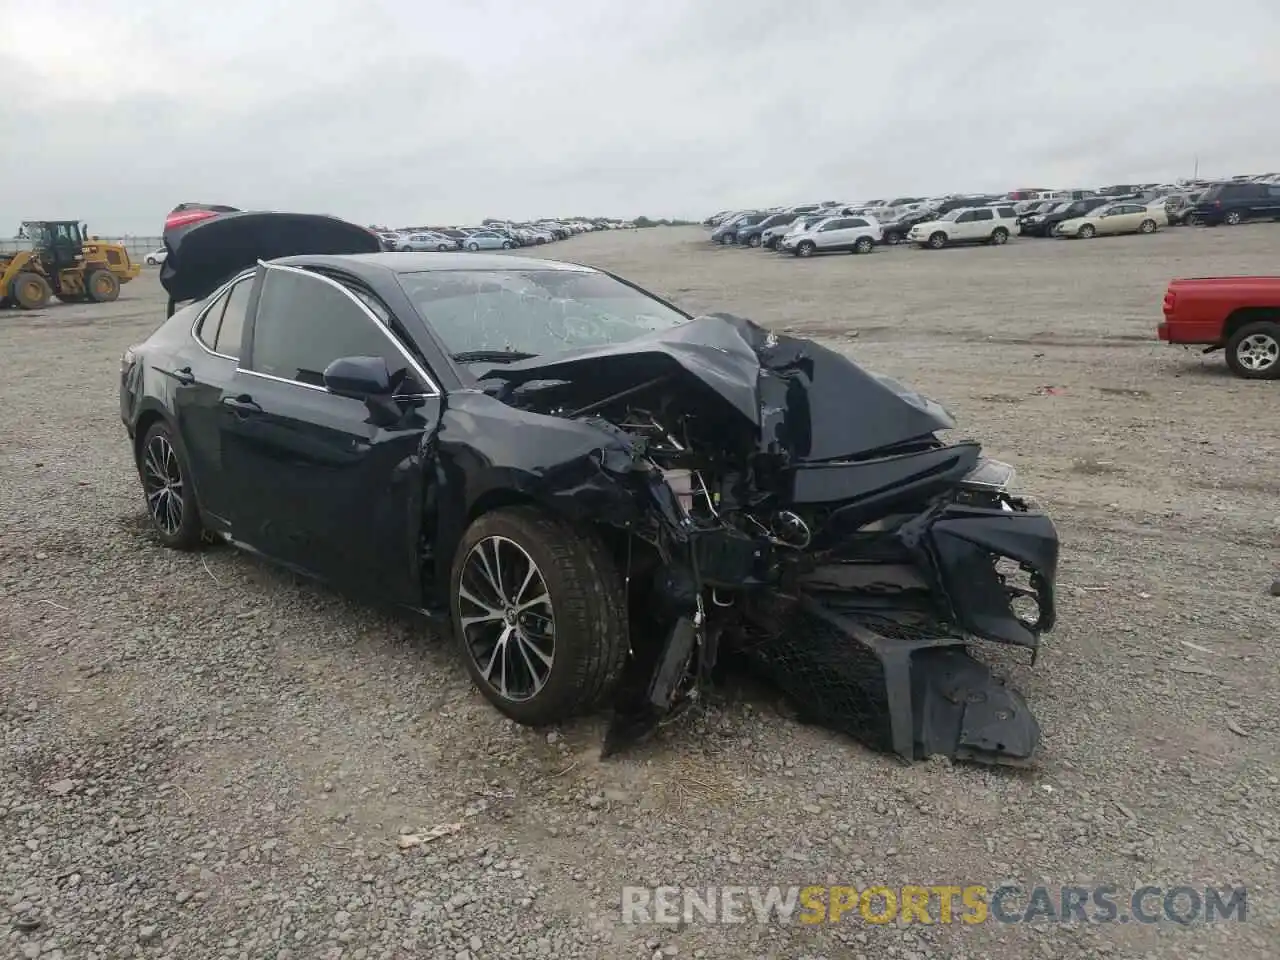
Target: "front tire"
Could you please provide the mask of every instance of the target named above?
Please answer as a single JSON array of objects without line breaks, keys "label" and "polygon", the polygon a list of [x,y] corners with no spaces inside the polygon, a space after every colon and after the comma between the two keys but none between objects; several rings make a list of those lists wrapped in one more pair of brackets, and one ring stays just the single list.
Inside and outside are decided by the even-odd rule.
[{"label": "front tire", "polygon": [[947,242],[947,238],[945,233],[939,231],[932,234],[928,240],[928,246],[932,249],[937,250],[943,248]]},{"label": "front tire", "polygon": [[804,241],[797,245],[795,253],[799,257],[810,257],[816,252],[816,245],[811,241]]},{"label": "front tire", "polygon": [[759,235],[752,235],[748,241],[748,245],[753,248],[759,248],[761,245],[761,239]]},{"label": "front tire", "polygon": [[148,429],[140,446],[137,465],[144,493],[144,501],[153,531],[165,546],[173,549],[192,550],[201,545],[203,530],[187,457],[180,441],[164,421],[158,421]]},{"label": "front tire", "polygon": [[451,576],[451,603],[454,631],[469,674],[486,699],[503,714],[521,724],[535,726],[555,723],[597,708],[612,695],[622,675],[629,648],[625,594],[617,567],[594,532],[576,528],[532,507],[503,508],[480,516],[466,531],[456,553]]},{"label": "front tire", "polygon": [[512,247],[512,243],[509,241],[503,241],[502,248],[509,251]]},{"label": "front tire", "polygon": [[471,242],[467,244],[467,249],[472,252],[476,252],[479,250],[479,246],[476,242]]},{"label": "front tire", "polygon": [[1082,225],[1077,232],[1077,237],[1084,239],[1088,239],[1093,238],[1096,234],[1096,230],[1091,224]]},{"label": "front tire", "polygon": [[39,309],[46,306],[52,294],[52,289],[46,279],[39,274],[32,271],[25,271],[18,274],[10,285],[9,296],[23,309],[30,310]]},{"label": "front tire", "polygon": [[1226,358],[1229,368],[1236,376],[1246,379],[1280,379],[1280,323],[1272,321],[1257,321],[1244,325],[1229,338],[1226,347]]}]

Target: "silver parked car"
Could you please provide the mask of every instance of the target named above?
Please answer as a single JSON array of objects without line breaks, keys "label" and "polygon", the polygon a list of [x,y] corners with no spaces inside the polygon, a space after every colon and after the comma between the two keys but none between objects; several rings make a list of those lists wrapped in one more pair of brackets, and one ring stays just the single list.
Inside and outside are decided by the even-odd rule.
[{"label": "silver parked car", "polygon": [[400,240],[397,249],[401,251],[411,252],[434,251],[453,251],[458,249],[458,244],[454,239],[443,234],[425,232],[413,234]]},{"label": "silver parked car", "polygon": [[508,238],[496,232],[487,230],[473,231],[463,242],[464,248],[471,251],[502,249],[509,249],[513,248],[513,242]]}]

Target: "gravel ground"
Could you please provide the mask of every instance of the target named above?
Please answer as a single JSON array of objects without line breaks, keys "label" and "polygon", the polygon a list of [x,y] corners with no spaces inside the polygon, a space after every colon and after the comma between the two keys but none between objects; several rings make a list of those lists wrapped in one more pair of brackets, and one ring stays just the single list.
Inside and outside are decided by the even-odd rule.
[{"label": "gravel ground", "polygon": [[[1280,683],[1268,644],[1280,634],[1280,600],[1268,594],[1277,572],[1277,385],[1231,379],[1221,363],[1154,342],[1163,286],[1171,276],[1275,271],[1280,230],[1264,225],[1082,242],[1016,241],[1003,248],[884,251],[803,261],[710,246],[697,228],[577,236],[545,252],[611,268],[694,309],[724,309],[834,343],[941,400],[1056,516],[1064,542],[1060,619],[1034,668],[1010,666],[1044,726],[1043,758],[1034,770],[1013,773],[932,761],[909,767],[792,720],[772,697],[740,688],[634,753],[600,763],[601,721],[585,721],[549,734],[517,728],[481,701],[450,649],[408,616],[362,606],[226,548],[189,556],[160,549],[149,536],[115,396],[118,354],[161,322],[164,304],[153,271],[126,287],[118,303],[0,314],[0,896],[0,955],[17,957],[330,958],[720,957],[753,958],[1275,957],[1280,951],[1276,880],[1280,840]],[[699,921],[674,930],[621,923],[623,884],[989,883],[1009,878],[1029,884],[1248,884],[1248,922],[1138,924],[718,926]],[[442,835],[403,849],[399,837],[435,829]]]}]

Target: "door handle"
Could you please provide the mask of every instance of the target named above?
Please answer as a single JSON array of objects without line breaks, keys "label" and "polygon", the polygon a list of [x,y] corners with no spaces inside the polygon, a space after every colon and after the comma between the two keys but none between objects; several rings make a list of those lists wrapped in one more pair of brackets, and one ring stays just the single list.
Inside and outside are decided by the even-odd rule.
[{"label": "door handle", "polygon": [[190,385],[196,382],[196,378],[189,366],[176,370],[168,370],[161,368],[155,368],[160,372],[175,379],[178,383],[185,386]]},{"label": "door handle", "polygon": [[220,401],[223,406],[229,409],[238,417],[242,419],[252,415],[262,413],[262,408],[247,395],[241,395],[236,397],[225,397]]}]

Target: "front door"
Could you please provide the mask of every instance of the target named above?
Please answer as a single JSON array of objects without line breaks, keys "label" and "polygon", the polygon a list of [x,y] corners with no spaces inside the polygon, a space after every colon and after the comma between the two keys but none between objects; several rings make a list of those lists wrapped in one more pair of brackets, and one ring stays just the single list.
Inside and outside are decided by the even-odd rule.
[{"label": "front door", "polygon": [[[415,605],[421,601],[418,540],[426,484],[431,476],[429,447],[440,415],[440,396],[426,371],[401,347],[392,331],[369,305],[336,280],[293,267],[268,265],[246,338],[247,350],[230,385],[222,394],[219,412],[224,462],[238,489],[231,511],[233,537],[279,561],[368,594]],[[395,397],[365,400],[330,393],[323,385],[323,371],[333,360],[345,357],[383,357],[396,385]]]}]

